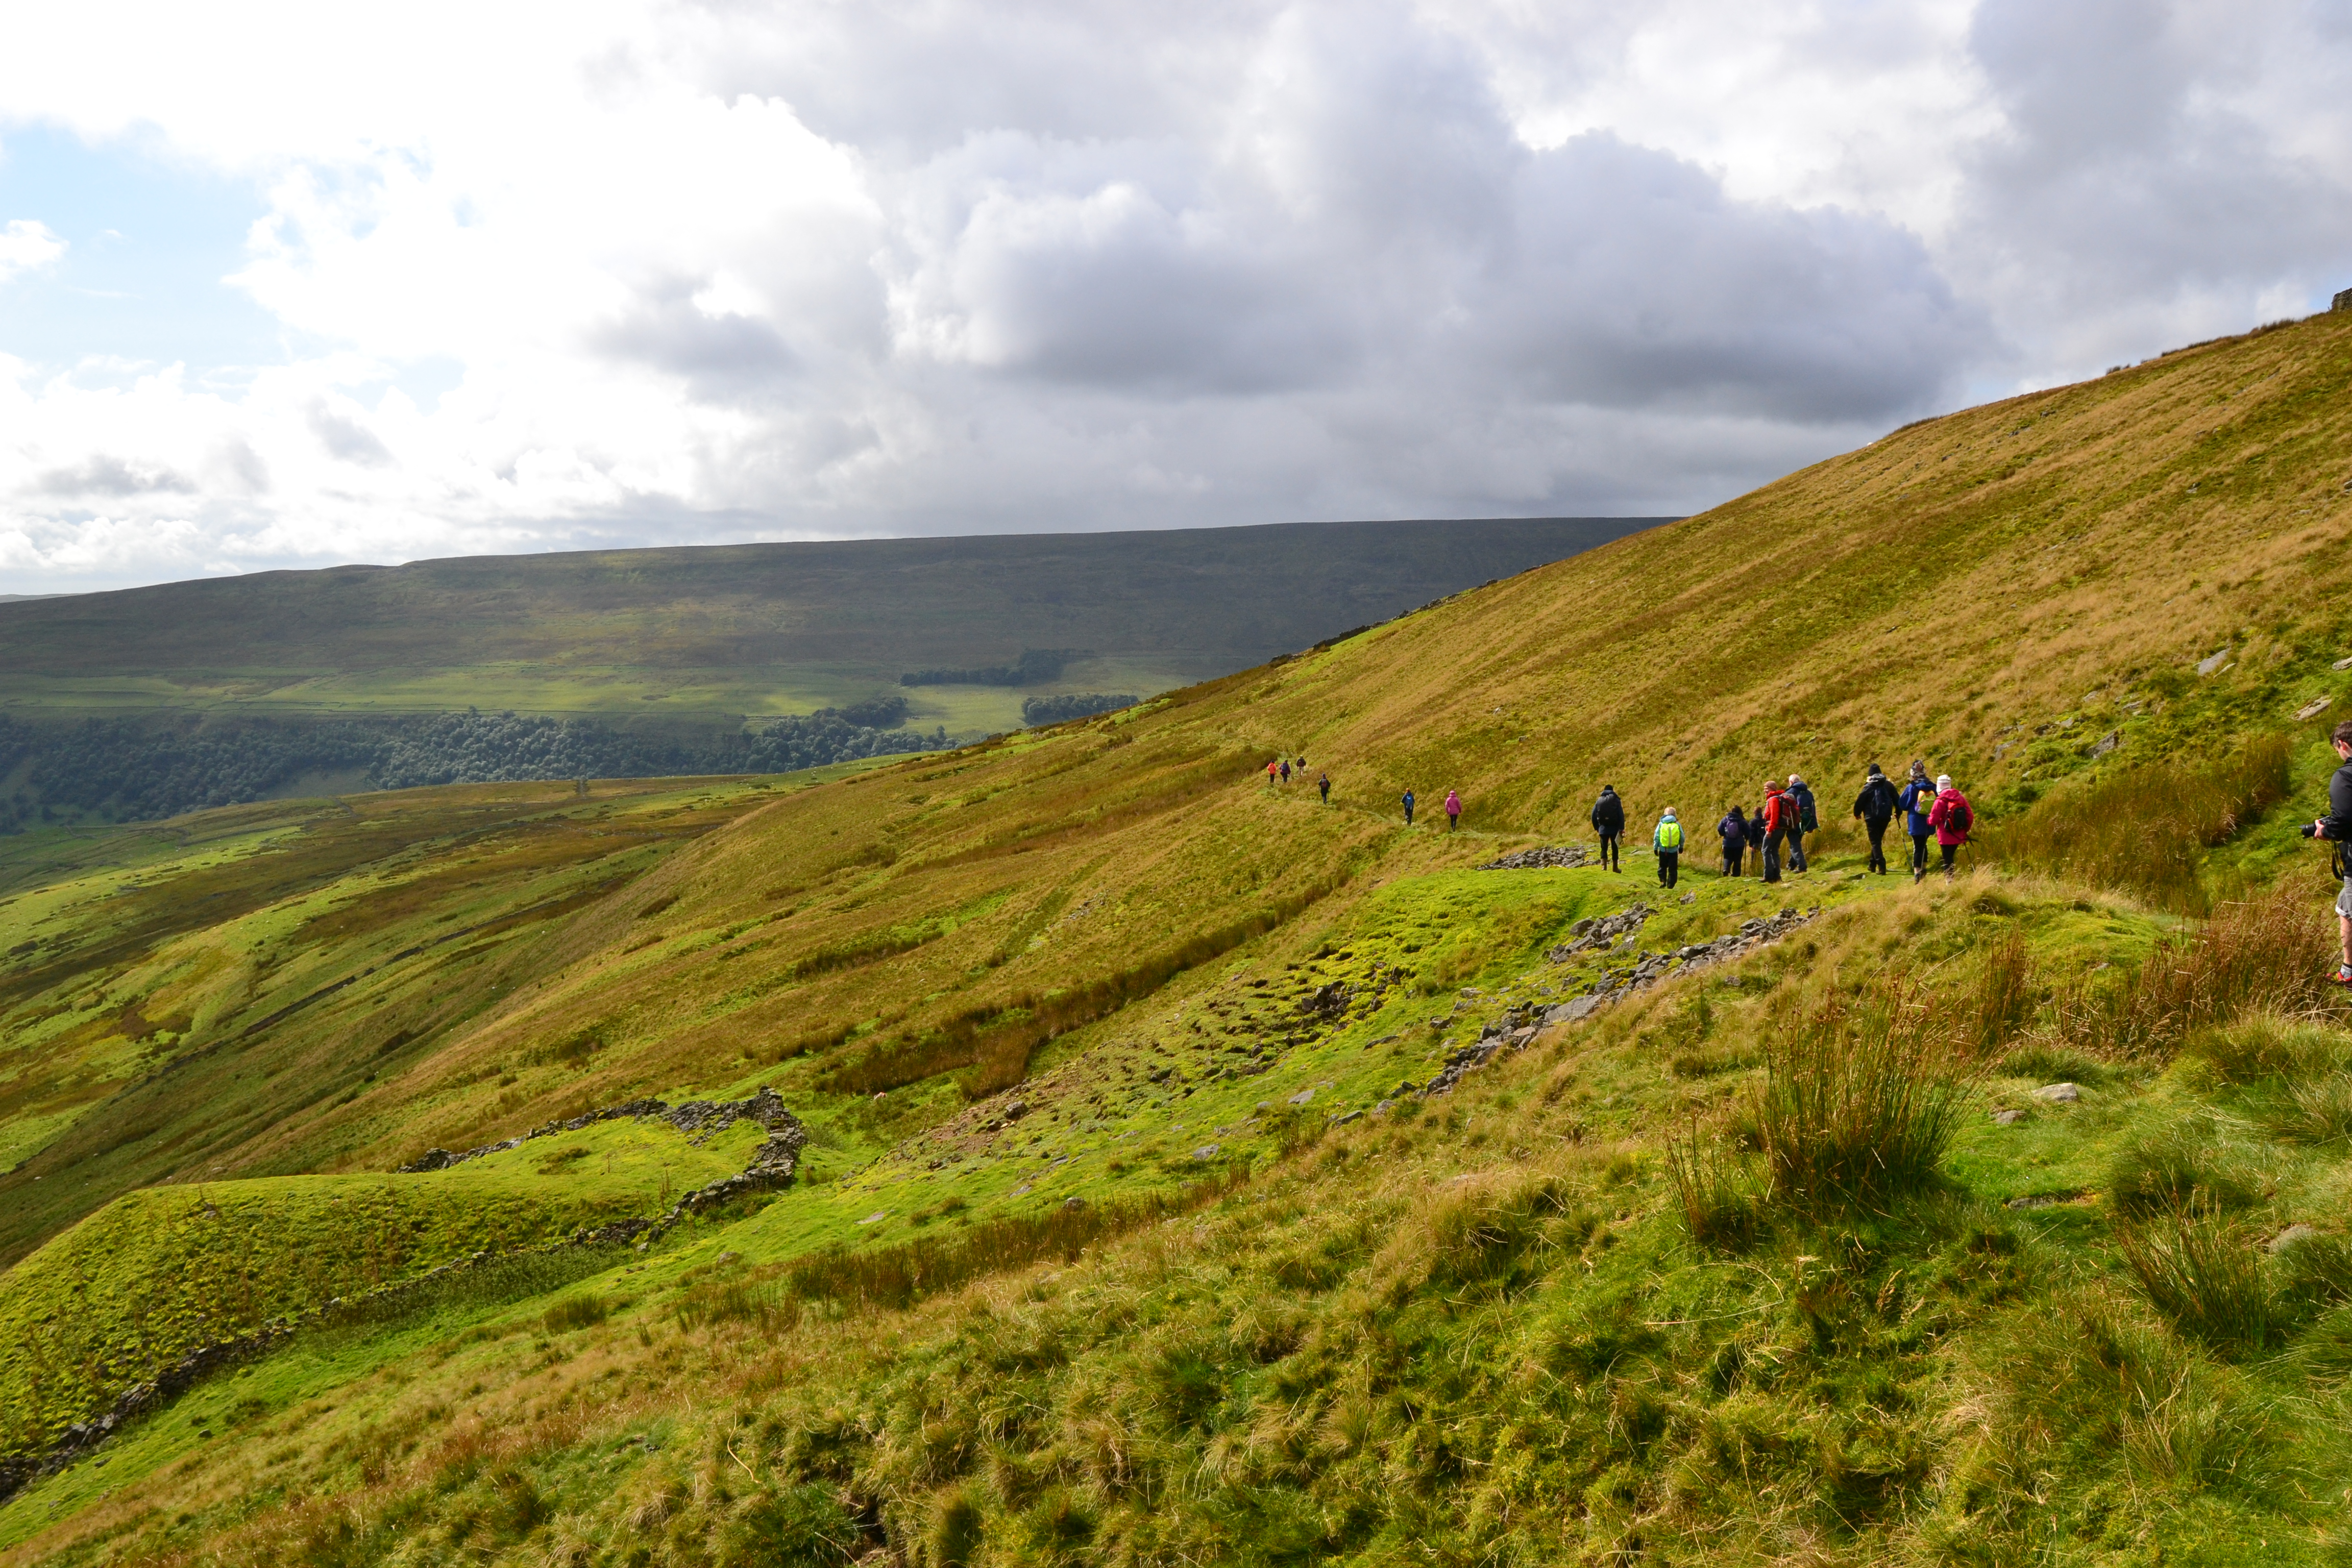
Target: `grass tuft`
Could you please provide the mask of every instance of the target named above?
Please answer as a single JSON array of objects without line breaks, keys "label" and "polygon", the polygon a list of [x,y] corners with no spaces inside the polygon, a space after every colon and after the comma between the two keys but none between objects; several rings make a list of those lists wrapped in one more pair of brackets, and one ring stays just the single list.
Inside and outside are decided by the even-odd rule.
[{"label": "grass tuft", "polygon": [[2262,1268],[2262,1256],[2251,1235],[2211,1201],[2200,1197],[2163,1211],[2138,1223],[2117,1226],[2117,1245],[2152,1304],[2184,1334],[2230,1353],[2259,1352],[2280,1335],[2283,1313]]},{"label": "grass tuft", "polygon": [[1814,1212],[1844,1205],[1879,1211],[1899,1196],[1933,1185],[1974,1083],[1974,1073],[1958,1059],[1948,1021],[1939,1016],[1932,995],[1913,983],[1893,979],[1855,998],[1835,993],[1780,1031],[1764,1048],[1766,1078],[1754,1108],[1756,1137],[1773,1198]]}]

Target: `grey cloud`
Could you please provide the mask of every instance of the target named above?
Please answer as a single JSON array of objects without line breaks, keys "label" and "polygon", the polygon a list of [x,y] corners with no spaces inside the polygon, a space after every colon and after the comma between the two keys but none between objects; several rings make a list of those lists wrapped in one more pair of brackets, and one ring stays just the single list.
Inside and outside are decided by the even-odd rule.
[{"label": "grey cloud", "polygon": [[73,467],[47,471],[38,477],[34,487],[41,494],[57,497],[100,496],[121,498],[165,493],[190,494],[197,489],[190,480],[167,468],[140,464],[117,457],[100,453]]},{"label": "grey cloud", "polygon": [[646,365],[685,379],[691,395],[702,402],[724,403],[773,393],[777,383],[800,369],[800,359],[774,327],[764,321],[738,314],[709,315],[693,301],[703,284],[693,279],[665,279],[641,291],[628,311],[591,334],[590,346],[602,354]]},{"label": "grey cloud", "polygon": [[1806,422],[1883,417],[1924,405],[1994,351],[1996,338],[1982,309],[1958,301],[1920,240],[1879,218],[1832,210],[1801,211],[1732,201],[1709,174],[1668,155],[1591,133],[1528,159],[1519,185],[1515,241],[1489,273],[1486,308],[1468,335],[1545,396],[1619,408],[1660,405],[1771,415]]},{"label": "grey cloud", "polygon": [[[1988,285],[2013,289],[2020,307],[2061,314],[2134,310],[2192,290],[2220,290],[2241,299],[2283,284],[2324,292],[2331,269],[2352,270],[2352,199],[2344,167],[2332,169],[2279,145],[2278,135],[2228,104],[2231,93],[2260,63],[2240,58],[2257,34],[2273,47],[2297,35],[2295,8],[2271,5],[2246,10],[2107,0],[2053,6],[2028,0],[1987,0],[1975,17],[1969,43],[2007,117],[2006,131],[1978,149],[1970,165],[1969,223],[1957,249]],[[2319,32],[2306,41],[2323,52],[2330,42]]]},{"label": "grey cloud", "polygon": [[338,413],[322,404],[314,405],[309,415],[309,426],[329,454],[337,459],[370,467],[389,465],[394,459],[391,452],[375,434],[355,419]]},{"label": "grey cloud", "polygon": [[1919,239],[1873,216],[1735,202],[1713,175],[1671,155],[1591,134],[1539,153],[1520,142],[1465,53],[1403,28],[1299,26],[1275,41],[1279,90],[1246,94],[1232,140],[1248,152],[1218,162],[1162,148],[1066,150],[1026,136],[983,139],[932,163],[919,184],[933,218],[918,297],[959,330],[948,335],[971,362],[992,370],[1085,386],[1192,395],[1289,392],[1385,377],[1400,400],[1449,395],[1767,414],[1811,424],[1914,413],[1998,349],[1984,310],[1958,300]]}]

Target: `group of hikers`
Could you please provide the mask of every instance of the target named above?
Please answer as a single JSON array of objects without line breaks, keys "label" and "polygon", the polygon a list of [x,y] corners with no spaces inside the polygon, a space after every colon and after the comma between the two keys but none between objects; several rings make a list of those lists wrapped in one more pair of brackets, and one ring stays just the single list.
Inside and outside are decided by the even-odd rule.
[{"label": "group of hikers", "polygon": [[[1910,867],[1915,883],[1924,879],[1930,867],[1927,846],[1932,837],[1940,852],[1940,868],[1948,879],[1954,874],[1957,853],[1968,843],[1974,826],[1973,808],[1948,774],[1930,779],[1924,761],[1912,761],[1907,780],[1899,787],[1873,762],[1851,811],[1869,833],[1869,870],[1888,873],[1883,838],[1899,815],[1912,841]],[[1767,780],[1762,803],[1751,812],[1734,803],[1717,826],[1725,877],[1740,877],[1752,852],[1764,882],[1778,883],[1786,870],[1801,874],[1810,870],[1803,840],[1820,828],[1817,797],[1802,775],[1791,772],[1784,780]],[[1612,785],[1604,784],[1589,817],[1600,841],[1600,863],[1612,871],[1622,870],[1621,853],[1627,821],[1624,803]],[[1686,834],[1675,807],[1666,807],[1652,832],[1652,846],[1662,887],[1676,887]],[[1265,773],[1269,785],[1279,787],[1307,776],[1307,758],[1269,761]],[[1450,831],[1458,828],[1463,805],[1458,790],[1449,789],[1443,803]],[[1412,826],[1418,802],[1410,787],[1401,796],[1404,823]],[[1321,798],[1328,804],[1331,787],[1328,771],[1316,777]]]},{"label": "group of hikers", "polygon": [[[1871,763],[1851,814],[1865,826],[1870,844],[1869,870],[1885,875],[1885,835],[1899,814],[1913,842],[1910,867],[1915,883],[1924,879],[1929,868],[1927,844],[1932,837],[1939,849],[1941,871],[1951,877],[1959,848],[1968,842],[1974,825],[1972,807],[1948,774],[1929,780],[1924,761],[1913,761],[1907,781],[1898,788],[1875,762]],[[1721,845],[1723,876],[1739,878],[1752,851],[1766,883],[1780,882],[1783,869],[1801,874],[1809,869],[1803,839],[1821,828],[1815,794],[1801,775],[1792,773],[1784,780],[1767,780],[1763,802],[1752,813],[1734,803],[1716,826]],[[1617,871],[1626,819],[1623,802],[1612,786],[1604,784],[1589,817],[1600,839],[1601,864]],[[1651,837],[1659,881],[1665,888],[1675,887],[1686,837],[1675,807],[1664,810]]]}]

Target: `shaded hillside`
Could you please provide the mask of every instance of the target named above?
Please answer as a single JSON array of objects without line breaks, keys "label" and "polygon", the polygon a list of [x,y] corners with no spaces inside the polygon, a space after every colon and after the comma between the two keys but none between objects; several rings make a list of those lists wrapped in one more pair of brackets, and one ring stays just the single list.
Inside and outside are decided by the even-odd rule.
[{"label": "shaded hillside", "polygon": [[[2352,507],[2352,318],[2316,318],[1902,431],[1715,510],[1447,601],[1368,633],[1119,711],[835,778],[534,796],[439,791],[187,820],[251,836],[214,856],[122,830],[52,874],[12,871],[0,909],[16,1300],[61,1300],[67,1226],[148,1184],[375,1173],[636,1099],[778,1092],[811,1130],[799,1186],[694,1219],[614,1268],[527,1298],[421,1297],[395,1319],[298,1337],[0,1505],[16,1560],[174,1562],[978,1563],[2334,1561],[2345,1549],[2352,1242],[2342,1235],[2352,1019],[2326,984],[2329,890],[2290,820],[2335,765],[2323,735],[2352,705],[2343,543]],[[1792,766],[1816,778],[1830,823],[1812,875],[1780,887],[1685,872],[1486,869],[1506,852],[1574,838],[1604,778],[1627,795],[1639,837],[1667,803],[1696,828]],[[1988,824],[1966,880],[1867,878],[1843,814],[1864,760],[1957,773]],[[2067,850],[2093,806],[2195,841],[2177,869],[2206,896],[2165,901]],[[1405,788],[1466,796],[1464,829],[1400,821]],[[1277,752],[1332,775],[1332,800],[1263,780]]]},{"label": "shaded hillside", "polygon": [[[0,607],[0,706],[72,712],[185,709],[313,713],[494,710],[617,716],[775,714],[856,702],[914,671],[1005,666],[1031,647],[1079,649],[1092,656],[1055,668],[1052,690],[1156,690],[1226,672],[1402,612],[1437,596],[1562,558],[1661,519],[1541,519],[1431,522],[1318,523],[1167,531],[794,543],[454,559],[393,566],[275,573],[16,603]],[[920,693],[915,720],[961,732],[1014,728],[1019,695]]]}]

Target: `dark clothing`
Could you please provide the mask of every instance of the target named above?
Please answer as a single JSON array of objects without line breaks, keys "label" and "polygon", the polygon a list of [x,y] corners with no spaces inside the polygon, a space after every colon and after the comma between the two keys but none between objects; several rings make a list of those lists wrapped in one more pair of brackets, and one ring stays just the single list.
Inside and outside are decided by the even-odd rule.
[{"label": "dark clothing", "polygon": [[2347,761],[2331,777],[2329,784],[2329,809],[2323,836],[2333,841],[2352,841],[2352,761]]},{"label": "dark clothing", "polygon": [[1897,794],[1892,783],[1882,775],[1874,775],[1865,784],[1853,804],[1853,816],[1873,825],[1882,832],[1897,809]]},{"label": "dark clothing", "polygon": [[1884,874],[1888,868],[1884,851],[1883,839],[1889,825],[1887,819],[1865,819],[1870,846],[1869,870]]},{"label": "dark clothing", "polygon": [[1402,798],[1405,823],[1408,826],[1412,823],[1415,802],[1415,798],[1412,792],[1407,792]]},{"label": "dark clothing", "polygon": [[1926,832],[1911,834],[1914,847],[1912,858],[1912,868],[1916,879],[1926,871],[1927,861],[1927,849],[1931,835]]},{"label": "dark clothing", "polygon": [[1663,887],[1671,889],[1676,886],[1680,851],[1659,851],[1656,856],[1658,866],[1658,879]]},{"label": "dark clothing", "polygon": [[1789,868],[1796,872],[1806,872],[1809,868],[1802,844],[1802,829],[1792,826],[1788,835],[1790,854],[1789,858]]},{"label": "dark clothing", "polygon": [[1819,826],[1815,798],[1809,784],[1799,784],[1790,787],[1786,793],[1794,797],[1797,807],[1797,815],[1793,826],[1796,833],[1818,832]]},{"label": "dark clothing", "polygon": [[1767,884],[1781,881],[1781,846],[1787,835],[1784,829],[1773,828],[1767,831],[1762,861],[1763,879]]},{"label": "dark clothing", "polygon": [[1727,840],[1723,853],[1723,876],[1738,879],[1742,874],[1744,850],[1734,847]]},{"label": "dark clothing", "polygon": [[1322,800],[1327,803],[1330,791],[1330,783],[1328,778],[1318,779],[1318,790]]},{"label": "dark clothing", "polygon": [[1601,863],[1612,870],[1620,870],[1620,834],[1605,832],[1601,835],[1600,843]]},{"label": "dark clothing", "polygon": [[[1956,843],[1939,843],[1941,860],[1941,868],[1945,876],[1949,879],[1954,874],[1954,865],[1956,854],[1960,846]],[[1921,846],[1923,856],[1925,844],[1923,839]]]},{"label": "dark clothing", "polygon": [[1625,816],[1622,800],[1612,788],[1604,788],[1590,814],[1591,824],[1598,833],[1607,838],[1622,835],[1624,829]]}]

